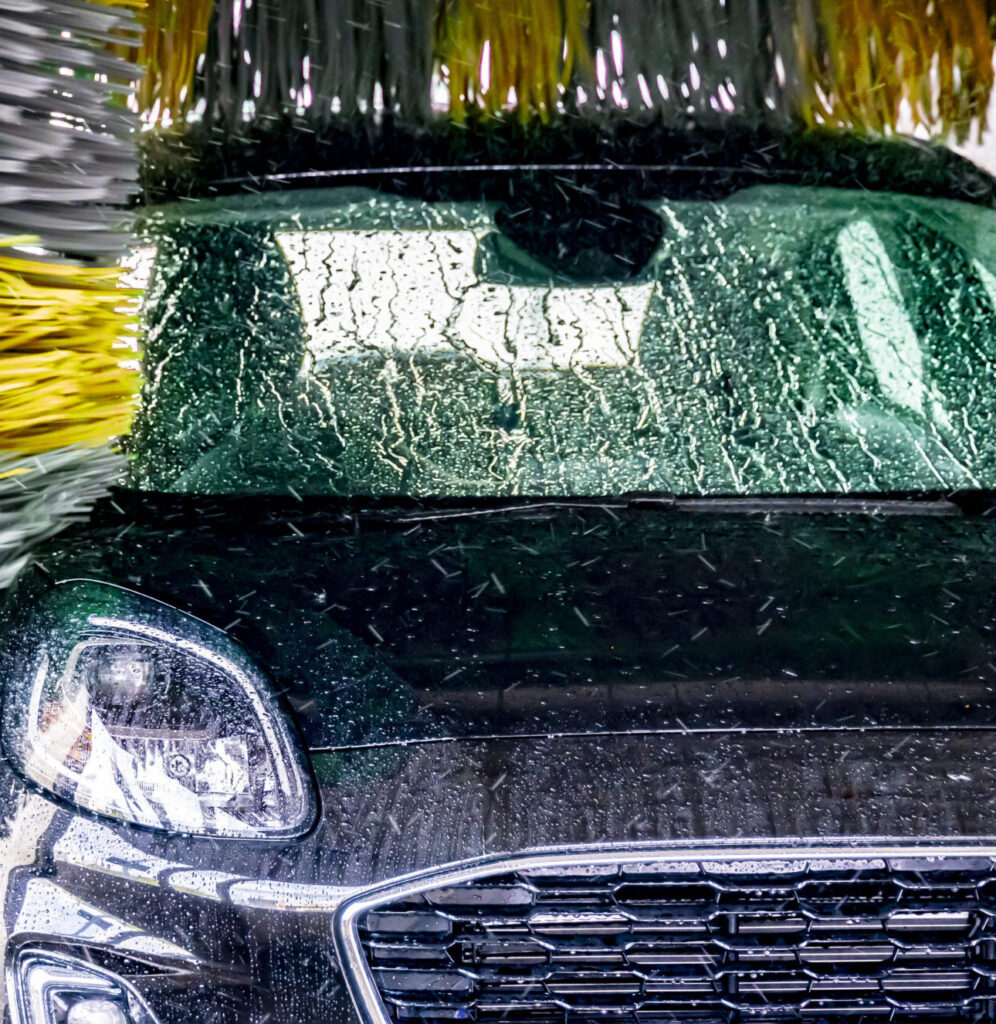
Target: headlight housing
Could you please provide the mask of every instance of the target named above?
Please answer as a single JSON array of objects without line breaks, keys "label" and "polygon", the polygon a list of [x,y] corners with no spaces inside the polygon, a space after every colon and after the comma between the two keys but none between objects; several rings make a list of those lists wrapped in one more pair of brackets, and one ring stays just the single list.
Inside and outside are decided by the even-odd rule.
[{"label": "headlight housing", "polygon": [[86,581],[70,581],[53,586],[15,633],[5,690],[2,733],[7,755],[25,776],[43,788],[90,811],[149,827],[189,834],[246,838],[286,838],[305,832],[314,819],[315,801],[300,751],[263,675],[246,653],[218,629],[166,605],[115,586]]}]

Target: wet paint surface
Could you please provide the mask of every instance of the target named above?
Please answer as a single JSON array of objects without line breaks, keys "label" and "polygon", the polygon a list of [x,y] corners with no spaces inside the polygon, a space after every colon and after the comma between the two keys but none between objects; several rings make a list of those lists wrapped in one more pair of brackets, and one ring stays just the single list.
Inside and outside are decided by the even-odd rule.
[{"label": "wet paint surface", "polygon": [[956,515],[826,515],[693,513],[654,502],[524,506],[518,510],[481,509],[465,514],[408,508],[363,512],[349,505],[170,499],[120,495],[85,529],[49,547],[41,562],[55,578],[85,576],[125,585],[194,612],[242,643],[285,691],[309,746],[323,748],[422,738],[645,729],[876,726],[991,723],[994,528],[989,518]]},{"label": "wet paint surface", "polygon": [[[980,842],[993,834],[991,633],[994,523],[946,504],[883,503],[878,512],[837,506],[832,514],[706,512],[645,501],[437,509],[119,495],[88,524],[48,544],[39,563],[52,578],[91,577],[159,597],[224,629],[268,672],[308,747],[322,812],[317,828],[299,840],[254,843],[175,837],[82,816],[33,792],[5,765],[0,769],[6,812],[2,829],[8,935],[57,937],[71,949],[97,949],[109,964],[146,965],[135,982],[165,1022],[202,1014],[217,1022],[347,1015],[347,996],[331,950],[331,919],[346,896],[377,881],[463,859],[562,844],[798,841],[800,836],[858,845],[872,838]],[[36,573],[21,578],[13,608],[49,585]]]}]

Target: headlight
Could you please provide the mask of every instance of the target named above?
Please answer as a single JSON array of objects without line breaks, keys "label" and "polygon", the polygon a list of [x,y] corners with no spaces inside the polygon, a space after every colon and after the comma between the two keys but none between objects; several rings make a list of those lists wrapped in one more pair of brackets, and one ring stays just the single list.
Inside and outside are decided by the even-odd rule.
[{"label": "headlight", "polygon": [[223,632],[163,604],[117,587],[85,581],[72,581],[52,587],[15,635],[5,693],[2,736],[7,755],[23,774],[45,789],[88,810],[143,825],[182,833],[249,838],[284,838],[305,831],[313,820],[315,804],[299,750],[257,666]]}]

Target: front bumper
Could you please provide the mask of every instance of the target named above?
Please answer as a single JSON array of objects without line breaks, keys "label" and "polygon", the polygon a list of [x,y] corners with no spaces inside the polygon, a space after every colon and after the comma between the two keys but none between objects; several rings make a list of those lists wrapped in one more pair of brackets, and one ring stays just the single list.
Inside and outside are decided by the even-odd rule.
[{"label": "front bumper", "polygon": [[438,884],[493,869],[508,859],[675,858],[770,859],[774,858],[996,855],[995,771],[982,755],[993,739],[991,730],[955,728],[849,729],[845,722],[837,729],[674,730],[665,732],[443,741],[312,752],[322,807],[321,821],[309,835],[292,842],[248,842],[170,837],[73,813],[27,788],[3,767],[4,819],[0,860],[8,964],[19,949],[37,946],[87,956],[128,978],[163,1024],[182,1021],[280,1024],[354,1020],[383,1020],[351,926],[363,909],[406,885]]}]

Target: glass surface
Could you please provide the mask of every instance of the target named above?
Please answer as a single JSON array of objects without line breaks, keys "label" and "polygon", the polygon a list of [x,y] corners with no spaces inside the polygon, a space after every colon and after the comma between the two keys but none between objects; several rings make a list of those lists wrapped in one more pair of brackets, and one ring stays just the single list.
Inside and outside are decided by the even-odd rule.
[{"label": "glass surface", "polygon": [[427,201],[353,187],[165,208],[150,219],[158,256],[147,303],[147,387],[133,442],[133,483],[155,490],[428,496],[601,495],[660,491],[702,495],[887,492],[996,485],[996,242],[996,212],[964,202],[845,190],[773,186],[748,189],[721,201],[594,197],[574,212],[534,200]]}]

